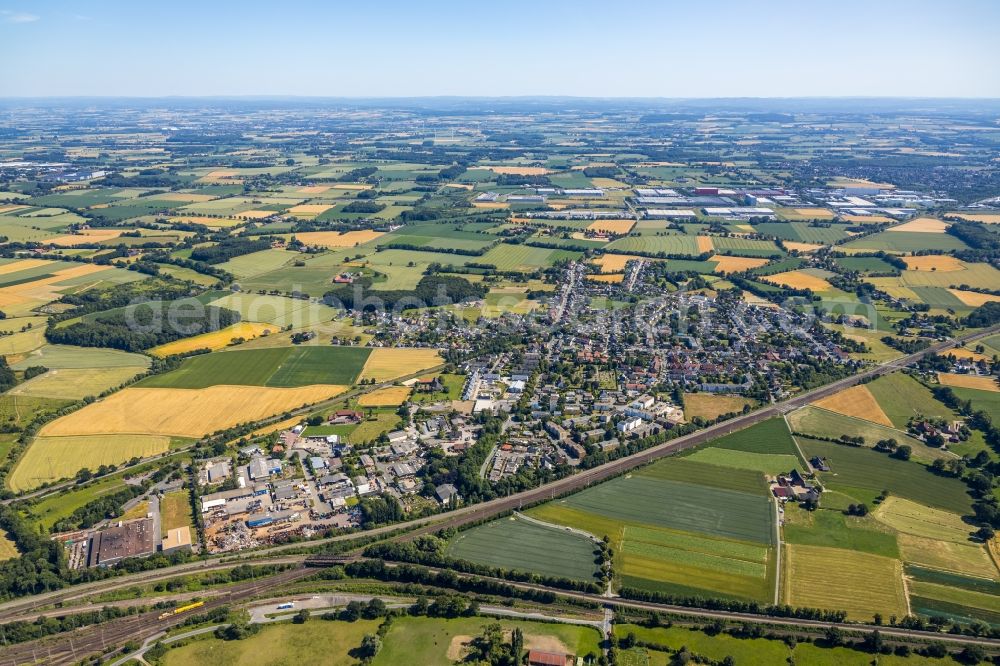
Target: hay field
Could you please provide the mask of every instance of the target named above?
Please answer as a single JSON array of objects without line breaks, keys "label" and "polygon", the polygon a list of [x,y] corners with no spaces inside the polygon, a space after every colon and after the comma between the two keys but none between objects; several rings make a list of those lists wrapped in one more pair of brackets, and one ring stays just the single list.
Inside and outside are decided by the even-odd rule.
[{"label": "hay field", "polygon": [[977,307],[989,302],[993,302],[1000,301],[1000,297],[993,295],[955,289],[946,290],[965,304],[971,307]]},{"label": "hay field", "polygon": [[362,230],[360,231],[351,231],[342,233],[330,231],[324,232],[306,232],[295,234],[297,239],[309,245],[317,245],[332,248],[352,247],[372,241],[382,236],[384,232]]},{"label": "hay field", "polygon": [[358,379],[374,379],[379,382],[389,381],[405,375],[412,374],[441,364],[443,360],[436,349],[424,348],[373,348]]},{"label": "hay field", "polygon": [[207,349],[216,350],[226,347],[233,338],[244,338],[248,340],[267,334],[276,332],[280,330],[276,325],[249,321],[242,321],[228,327],[214,331],[178,340],[150,349],[150,353],[160,357],[189,352],[199,349]]},{"label": "hay field", "polygon": [[892,428],[894,424],[885,413],[866,385],[857,385],[811,403],[816,406],[827,410],[880,424]]},{"label": "hay field", "polygon": [[894,222],[894,219],[883,215],[841,215],[842,220],[856,224],[886,224]]},{"label": "hay field", "polygon": [[947,213],[948,216],[956,217],[964,220],[978,222],[988,224],[1000,224],[1000,214],[994,213],[977,213],[973,214],[965,213]]},{"label": "hay field", "polygon": [[203,202],[210,201],[218,197],[214,195],[193,193],[173,192],[166,192],[148,198],[157,200],[190,203]]},{"label": "hay field", "polygon": [[833,219],[834,213],[829,210],[821,208],[794,208],[793,210],[796,215],[809,219]]},{"label": "hay field", "polygon": [[240,220],[205,216],[191,215],[184,215],[182,216],[172,216],[166,219],[171,223],[185,223],[198,224],[211,227],[227,227],[236,226],[242,223]]},{"label": "hay field", "polygon": [[238,424],[257,420],[308,404],[331,398],[347,390],[345,385],[314,385],[291,388],[279,388],[252,386],[217,385],[202,389],[186,389],[130,387],[47,424],[39,433],[45,437],[117,434],[145,434],[199,437]]},{"label": "hay field", "polygon": [[123,383],[146,371],[146,366],[125,367],[52,369],[11,389],[8,394],[35,397],[78,400],[88,396],[96,396],[106,390],[119,386]]},{"label": "hay field", "polygon": [[1000,386],[997,382],[995,377],[987,376],[979,376],[944,373],[938,372],[938,379],[941,384],[947,386],[965,388],[995,392],[1000,392]]},{"label": "hay field", "polygon": [[754,405],[754,401],[742,396],[698,392],[700,393],[684,393],[684,413],[687,420],[697,417],[712,420],[724,414],[742,411],[745,405]]},{"label": "hay field", "polygon": [[552,172],[544,167],[520,166],[486,166],[478,165],[471,168],[474,169],[485,169],[501,175],[520,175],[524,176],[539,175],[544,175]]},{"label": "hay field", "polygon": [[247,210],[234,214],[234,217],[245,219],[263,219],[278,214],[276,211],[264,210]]},{"label": "hay field", "polygon": [[[715,273],[734,273],[760,267],[768,263],[769,259],[757,257],[739,257],[724,255],[714,255],[708,260],[716,263]],[[698,237],[699,241],[703,237]]]},{"label": "hay field", "polygon": [[952,272],[965,270],[965,265],[953,256],[945,255],[925,255],[923,256],[904,257],[903,260],[907,265],[908,270],[919,271]]},{"label": "hay field", "polygon": [[901,561],[895,559],[856,551],[799,544],[787,544],[785,550],[785,572],[784,601],[794,606],[808,607],[847,611],[849,619],[870,621],[874,613],[878,612],[887,617],[891,615],[904,616],[908,613]]},{"label": "hay field", "polygon": [[887,231],[896,232],[937,233],[943,233],[950,225],[942,220],[932,218],[920,217],[891,228]]},{"label": "hay field", "polygon": [[949,511],[929,507],[896,495],[890,495],[871,513],[878,521],[900,532],[927,539],[946,541],[962,544],[969,544],[969,537],[974,530],[973,526],[965,523],[960,515]]},{"label": "hay field", "polygon": [[898,533],[897,538],[903,560],[907,563],[989,579],[997,579],[997,569],[986,550],[981,544],[961,543],[922,537],[904,533]]},{"label": "hay field", "polygon": [[642,260],[643,257],[632,255],[605,253],[599,257],[592,259],[590,262],[600,267],[602,273],[620,273],[625,270],[626,265],[629,261],[636,260]]},{"label": "hay field", "polygon": [[807,289],[817,292],[830,291],[834,288],[828,281],[822,278],[800,270],[791,271],[767,276],[760,278],[764,281],[795,289]]},{"label": "hay field", "polygon": [[315,216],[320,214],[333,207],[333,204],[301,204],[291,207],[286,211],[288,214],[302,216]]},{"label": "hay field", "polygon": [[53,261],[42,259],[16,259],[0,265],[0,275],[4,275],[51,264]]},{"label": "hay field", "polygon": [[79,232],[79,234],[68,234],[45,240],[45,242],[62,247],[70,247],[81,244],[98,243],[111,240],[120,237],[127,229],[90,229]]},{"label": "hay field", "polygon": [[699,253],[713,252],[715,248],[712,237],[706,236],[696,236],[695,239],[697,247]]},{"label": "hay field", "polygon": [[166,452],[169,448],[170,438],[165,436],[106,434],[99,435],[49,436],[37,436],[9,476],[9,484],[12,490],[19,491],[32,489],[46,482],[72,477],[82,468],[95,469],[101,465],[121,464],[134,457],[146,457]]},{"label": "hay field", "polygon": [[820,244],[791,241],[784,241],[783,243],[787,250],[792,251],[797,251],[801,253],[806,253],[816,251],[824,246]]},{"label": "hay field", "polygon": [[594,231],[610,233],[620,235],[624,235],[629,233],[635,224],[635,220],[627,219],[607,219],[603,220],[598,220],[588,225],[587,229]]},{"label": "hay field", "polygon": [[305,186],[297,189],[296,192],[300,194],[321,194],[329,190],[332,187],[328,185],[311,185],[309,186]]},{"label": "hay field", "polygon": [[599,274],[591,274],[587,276],[587,279],[594,282],[613,284],[621,283],[624,278],[624,274],[620,273],[603,273]]},{"label": "hay field", "polygon": [[396,407],[400,405],[408,399],[412,389],[405,386],[391,386],[389,387],[384,387],[363,395],[357,401],[358,406],[365,407]]},{"label": "hay field", "polygon": [[43,277],[34,281],[3,287],[0,291],[0,309],[7,310],[10,315],[9,309],[31,304],[32,307],[50,302],[57,299],[60,295],[60,283],[109,270],[108,266],[102,266],[94,264],[77,264],[71,267],[58,270],[48,277]]}]

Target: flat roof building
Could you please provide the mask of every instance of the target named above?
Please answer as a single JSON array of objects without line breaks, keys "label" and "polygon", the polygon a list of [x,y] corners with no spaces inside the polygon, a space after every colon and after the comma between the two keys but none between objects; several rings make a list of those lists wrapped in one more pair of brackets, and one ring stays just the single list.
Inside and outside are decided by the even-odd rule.
[{"label": "flat roof building", "polygon": [[89,546],[88,566],[109,566],[128,558],[149,556],[156,551],[156,542],[154,532],[155,524],[153,519],[147,518],[117,525],[94,533],[91,538]]},{"label": "flat roof building", "polygon": [[169,530],[162,542],[162,552],[167,553],[173,552],[179,550],[191,550],[192,544],[190,527],[184,526]]}]

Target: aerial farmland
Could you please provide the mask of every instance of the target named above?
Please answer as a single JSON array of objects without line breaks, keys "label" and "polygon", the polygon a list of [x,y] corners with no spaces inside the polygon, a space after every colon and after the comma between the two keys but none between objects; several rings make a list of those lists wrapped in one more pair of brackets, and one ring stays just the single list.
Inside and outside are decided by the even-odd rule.
[{"label": "aerial farmland", "polygon": [[[968,176],[997,170],[987,111],[887,112],[721,110],[611,102],[591,110],[507,105],[485,114],[464,102],[427,112],[411,105],[247,105],[243,114],[137,104],[101,111],[119,135],[77,121],[72,107],[10,108],[3,122],[19,131],[0,139],[0,479],[0,567],[38,567],[23,585],[0,575],[0,603],[115,574],[123,586],[81,596],[108,615],[143,612],[235,627],[254,627],[234,649],[225,631],[163,649],[156,663],[211,663],[222,651],[242,662],[319,658],[298,632],[304,622],[344,648],[334,661],[375,663],[475,661],[483,645],[502,643],[594,663],[618,650],[620,664],[664,663],[692,646],[715,659],[863,659],[864,644],[822,637],[807,620],[864,632],[891,627],[897,644],[928,652],[924,634],[1000,637],[995,466],[1000,304],[996,199]],[[794,625],[798,643],[705,624],[708,612],[758,614],[776,633]],[[892,168],[919,140],[956,145],[944,168]],[[167,583],[127,578],[140,570],[178,567],[187,577]],[[257,576],[282,582],[271,593],[252,594]],[[121,610],[149,596],[163,607]],[[232,608],[213,610],[231,592]]]}]

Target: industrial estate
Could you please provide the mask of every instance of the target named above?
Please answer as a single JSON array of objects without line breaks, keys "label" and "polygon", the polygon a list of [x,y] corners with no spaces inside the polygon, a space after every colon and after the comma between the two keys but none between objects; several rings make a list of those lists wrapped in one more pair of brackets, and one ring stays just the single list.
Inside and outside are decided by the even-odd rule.
[{"label": "industrial estate", "polygon": [[847,106],[816,100],[443,100],[286,100],[6,101],[0,112],[0,665],[11,664],[678,664],[970,664],[1000,659],[1000,382],[1000,107],[995,102],[870,100]]}]

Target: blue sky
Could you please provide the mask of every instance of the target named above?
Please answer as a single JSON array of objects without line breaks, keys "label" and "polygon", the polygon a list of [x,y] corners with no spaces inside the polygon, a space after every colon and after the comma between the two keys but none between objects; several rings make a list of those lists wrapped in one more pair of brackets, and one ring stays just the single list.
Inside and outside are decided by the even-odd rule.
[{"label": "blue sky", "polygon": [[318,96],[525,95],[700,97],[753,96],[939,96],[1000,97],[1000,0],[840,0],[828,2],[806,0],[683,2],[666,1],[512,0],[503,1],[372,0],[347,2],[174,0],[157,2],[0,0],[0,96],[119,95],[314,95]]}]

